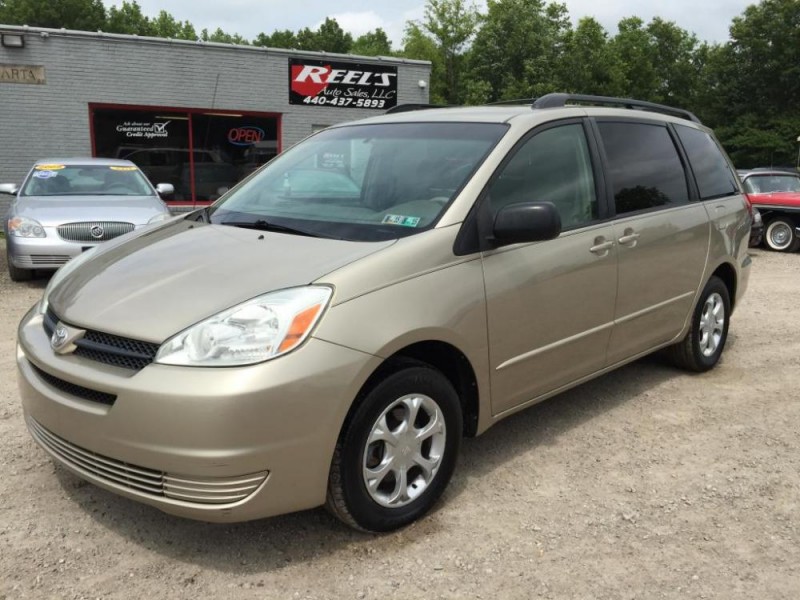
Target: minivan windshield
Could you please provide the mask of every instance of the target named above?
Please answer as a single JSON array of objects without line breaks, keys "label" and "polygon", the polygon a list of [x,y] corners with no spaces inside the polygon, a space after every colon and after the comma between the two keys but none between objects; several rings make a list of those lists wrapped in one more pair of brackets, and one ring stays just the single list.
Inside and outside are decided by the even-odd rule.
[{"label": "minivan windshield", "polygon": [[358,241],[381,241],[412,235],[433,226],[440,215],[508,128],[503,124],[461,123],[401,123],[346,126],[322,131],[279,156],[208,211],[212,223]]},{"label": "minivan windshield", "polygon": [[154,191],[141,171],[133,165],[61,164],[38,164],[34,168],[23,188],[21,196],[35,196],[40,197],[61,196],[154,196]]}]

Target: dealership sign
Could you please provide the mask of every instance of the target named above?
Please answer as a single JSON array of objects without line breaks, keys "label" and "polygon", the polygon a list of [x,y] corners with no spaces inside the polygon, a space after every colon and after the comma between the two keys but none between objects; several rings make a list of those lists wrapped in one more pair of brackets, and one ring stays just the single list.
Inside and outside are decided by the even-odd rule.
[{"label": "dealership sign", "polygon": [[388,109],[397,105],[397,67],[355,63],[289,58],[289,70],[290,104],[298,104],[352,108]]}]

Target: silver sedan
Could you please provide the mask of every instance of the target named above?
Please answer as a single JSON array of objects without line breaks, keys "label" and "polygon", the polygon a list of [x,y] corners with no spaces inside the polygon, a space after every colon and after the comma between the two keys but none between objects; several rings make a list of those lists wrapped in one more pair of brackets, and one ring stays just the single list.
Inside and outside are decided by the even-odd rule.
[{"label": "silver sedan", "polygon": [[155,188],[131,161],[106,159],[49,159],[35,164],[20,187],[15,184],[0,184],[0,193],[15,195],[4,224],[10,278],[15,281],[29,280],[35,270],[55,270],[84,251],[102,242],[168,218],[170,214],[160,196],[172,193],[172,184],[159,184]]}]

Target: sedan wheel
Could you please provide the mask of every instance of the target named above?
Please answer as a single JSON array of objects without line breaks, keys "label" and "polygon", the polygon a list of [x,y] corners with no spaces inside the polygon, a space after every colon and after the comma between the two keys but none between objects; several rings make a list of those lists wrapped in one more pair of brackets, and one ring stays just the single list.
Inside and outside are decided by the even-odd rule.
[{"label": "sedan wheel", "polygon": [[774,251],[791,252],[797,250],[800,245],[800,241],[795,232],[795,226],[792,220],[782,217],[771,220],[765,231],[765,241],[768,247]]}]

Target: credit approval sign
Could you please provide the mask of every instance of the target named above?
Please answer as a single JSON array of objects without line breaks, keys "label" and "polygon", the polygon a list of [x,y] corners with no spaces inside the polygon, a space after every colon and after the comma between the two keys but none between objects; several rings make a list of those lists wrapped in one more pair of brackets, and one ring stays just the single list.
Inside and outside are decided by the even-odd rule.
[{"label": "credit approval sign", "polygon": [[289,104],[348,108],[387,109],[397,105],[397,67],[382,65],[297,58],[289,58]]}]

